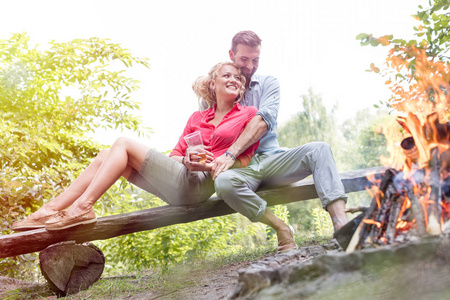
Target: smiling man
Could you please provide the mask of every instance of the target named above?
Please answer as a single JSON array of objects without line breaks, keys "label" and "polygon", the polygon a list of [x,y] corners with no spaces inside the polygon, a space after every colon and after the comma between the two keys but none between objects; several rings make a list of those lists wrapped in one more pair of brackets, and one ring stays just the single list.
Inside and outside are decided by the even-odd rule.
[{"label": "smiling man", "polygon": [[[289,184],[302,179],[312,174],[314,179],[316,190],[324,208],[329,213],[336,231],[348,222],[345,211],[345,205],[347,197],[338,173],[330,147],[325,142],[313,142],[291,149],[279,148],[277,136],[277,118],[280,101],[280,87],[277,79],[271,76],[264,76],[255,74],[259,64],[261,48],[261,40],[253,31],[241,31],[234,36],[229,54],[231,60],[237,64],[246,78],[246,90],[244,99],[239,102],[243,105],[258,107],[257,115],[252,119],[238,139],[227,151],[228,155],[223,155],[217,158],[213,167],[213,178],[215,178],[215,188],[217,195],[236,211],[244,215],[254,222],[259,221],[273,227],[276,220],[272,218],[273,214],[268,210],[266,201],[258,196],[255,192],[260,186],[272,186]],[[234,164],[234,159],[260,138],[261,142],[248,167],[237,169],[228,169]]]}]

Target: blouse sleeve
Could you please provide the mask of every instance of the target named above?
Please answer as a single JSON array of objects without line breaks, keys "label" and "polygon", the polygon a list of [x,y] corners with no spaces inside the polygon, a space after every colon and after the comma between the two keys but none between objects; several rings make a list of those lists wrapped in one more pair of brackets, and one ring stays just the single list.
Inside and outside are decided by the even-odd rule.
[{"label": "blouse sleeve", "polygon": [[190,133],[193,132],[192,126],[195,116],[197,112],[194,112],[189,118],[185,127],[182,134],[179,139],[178,142],[172,151],[169,155],[170,156],[185,156],[187,146],[186,142],[183,137]]}]

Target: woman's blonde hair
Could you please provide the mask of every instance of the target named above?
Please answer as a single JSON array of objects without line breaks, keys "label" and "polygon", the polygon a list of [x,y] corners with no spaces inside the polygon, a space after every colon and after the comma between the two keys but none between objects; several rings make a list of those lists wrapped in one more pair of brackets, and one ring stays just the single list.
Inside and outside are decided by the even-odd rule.
[{"label": "woman's blonde hair", "polygon": [[198,96],[199,100],[199,106],[204,108],[202,104],[202,100],[210,109],[217,101],[216,96],[214,90],[211,89],[211,82],[217,78],[219,72],[223,66],[228,65],[235,67],[238,71],[241,76],[240,77],[241,87],[239,95],[235,101],[238,102],[242,99],[245,91],[245,78],[242,74],[238,65],[233,62],[223,62],[217,64],[209,71],[208,75],[199,77],[195,81],[192,86],[194,93]]}]

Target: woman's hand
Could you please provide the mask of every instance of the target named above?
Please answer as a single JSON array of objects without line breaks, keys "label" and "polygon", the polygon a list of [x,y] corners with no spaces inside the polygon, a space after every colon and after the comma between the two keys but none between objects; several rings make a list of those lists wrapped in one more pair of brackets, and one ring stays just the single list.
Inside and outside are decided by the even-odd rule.
[{"label": "woman's hand", "polygon": [[210,163],[214,160],[214,156],[213,155],[210,151],[206,150],[212,148],[209,146],[204,146],[202,151],[201,153],[198,151],[190,151],[188,148],[186,151],[187,155],[189,155],[189,161],[191,162],[195,162]]},{"label": "woman's hand", "polygon": [[181,163],[185,165],[185,167],[191,171],[211,171],[212,166],[211,162],[213,161],[214,157],[212,153],[207,150],[204,150],[204,154],[206,155],[206,160],[200,163],[200,159],[205,158],[199,155],[201,153],[195,152],[197,151],[191,152],[187,151],[187,154],[182,158]]}]

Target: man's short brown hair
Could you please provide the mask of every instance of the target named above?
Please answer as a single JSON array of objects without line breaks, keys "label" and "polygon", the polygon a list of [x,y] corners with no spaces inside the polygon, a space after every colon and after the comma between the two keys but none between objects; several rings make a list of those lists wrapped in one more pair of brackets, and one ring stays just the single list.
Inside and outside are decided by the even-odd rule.
[{"label": "man's short brown hair", "polygon": [[261,44],[261,40],[258,36],[257,34],[252,31],[241,31],[234,35],[233,39],[232,40],[231,50],[235,53],[236,53],[236,49],[239,44],[243,44],[252,47],[260,46]]}]

